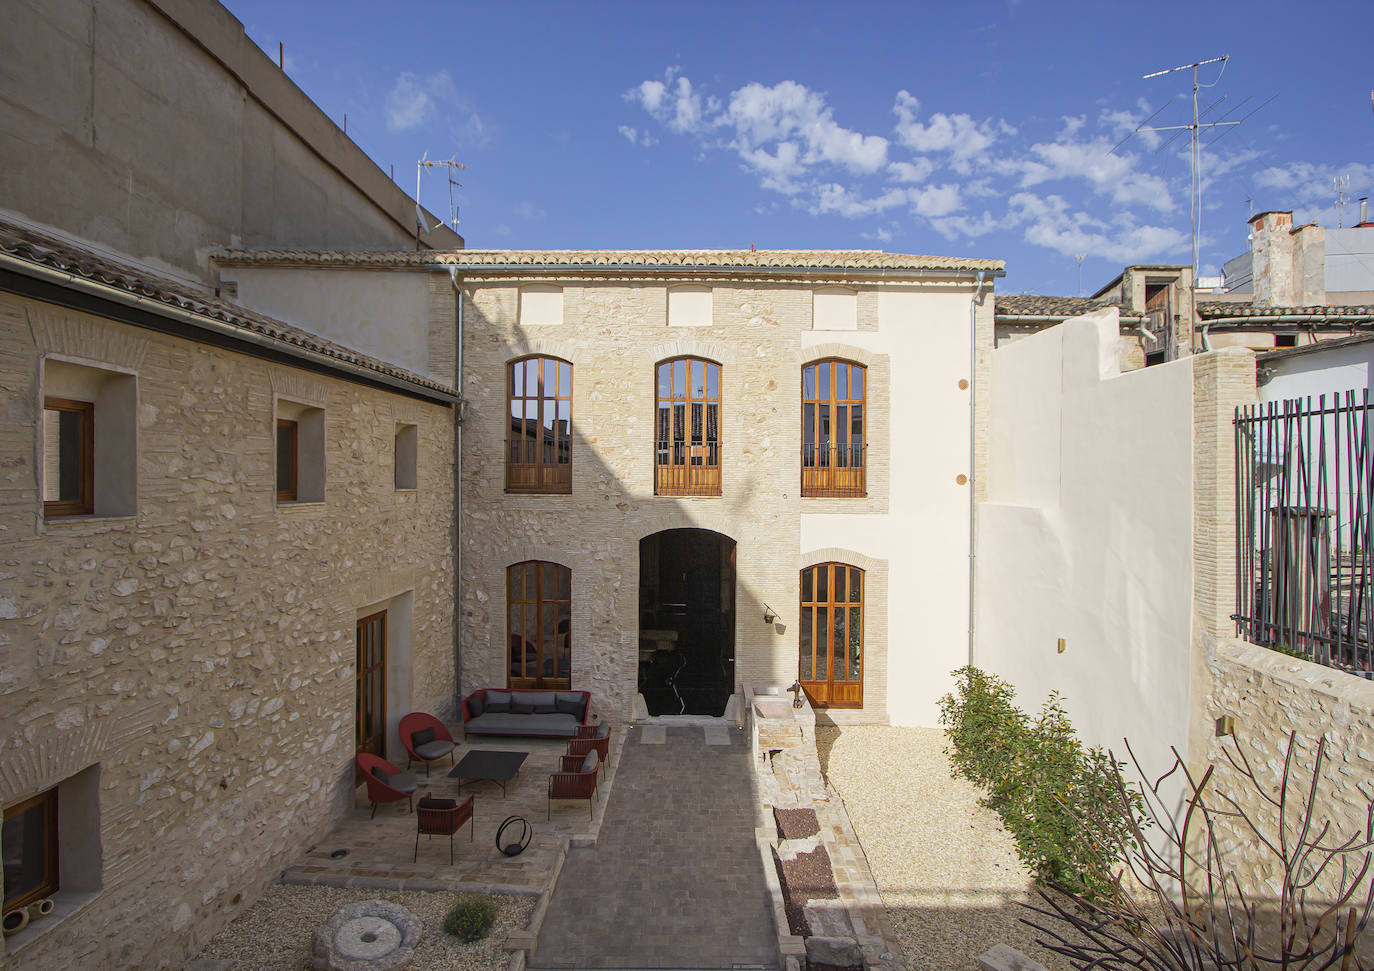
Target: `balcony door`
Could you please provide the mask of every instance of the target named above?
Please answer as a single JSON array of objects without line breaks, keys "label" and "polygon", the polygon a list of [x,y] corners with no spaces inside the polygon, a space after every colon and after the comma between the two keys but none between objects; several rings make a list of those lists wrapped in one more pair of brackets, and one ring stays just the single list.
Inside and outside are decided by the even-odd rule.
[{"label": "balcony door", "polygon": [[807,568],[801,572],[799,651],[799,682],[817,707],[861,708],[863,704],[863,605],[864,570],[841,563],[824,563]]}]

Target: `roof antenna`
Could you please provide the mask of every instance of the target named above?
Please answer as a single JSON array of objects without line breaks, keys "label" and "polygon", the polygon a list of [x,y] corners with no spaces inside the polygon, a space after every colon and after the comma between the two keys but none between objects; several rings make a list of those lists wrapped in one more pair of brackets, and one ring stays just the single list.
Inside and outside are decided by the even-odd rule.
[{"label": "roof antenna", "polygon": [[1082,272],[1083,264],[1087,254],[1083,252],[1078,252],[1075,256],[1078,266],[1078,286],[1077,295],[1081,298],[1083,294],[1082,281]]},{"label": "roof antenna", "polygon": [[453,189],[462,185],[456,179],[455,173],[466,169],[465,164],[457,162],[456,155],[447,160],[429,160],[427,151],[417,163],[417,186],[415,195],[416,213],[416,249],[420,250],[420,238],[423,233],[427,233],[445,223],[441,221],[428,226],[423,208],[420,202],[421,176],[426,169],[439,167],[447,171],[449,194],[449,222],[456,233],[458,219]]}]

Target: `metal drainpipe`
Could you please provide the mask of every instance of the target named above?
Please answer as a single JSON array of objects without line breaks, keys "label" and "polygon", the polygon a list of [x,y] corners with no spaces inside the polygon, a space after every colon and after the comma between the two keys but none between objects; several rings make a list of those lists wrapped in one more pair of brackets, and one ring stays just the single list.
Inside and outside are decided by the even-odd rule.
[{"label": "metal drainpipe", "polygon": [[456,313],[456,382],[459,399],[454,408],[455,421],[454,458],[454,545],[455,549],[454,582],[454,615],[455,717],[461,717],[462,681],[462,652],[461,648],[463,608],[462,593],[462,423],[465,416],[465,395],[463,379],[464,330],[463,323],[463,297],[458,281],[456,267],[449,267],[449,273],[455,299]]},{"label": "metal drainpipe", "polygon": [[975,508],[976,486],[975,480],[976,454],[977,348],[976,331],[976,320],[977,308],[983,292],[986,276],[984,270],[977,273],[977,287],[970,304],[970,372],[969,377],[970,399],[969,452],[969,546],[968,561],[969,565],[968,594],[969,609],[968,628],[968,664],[973,665],[974,659],[975,603],[976,556],[975,539]]}]

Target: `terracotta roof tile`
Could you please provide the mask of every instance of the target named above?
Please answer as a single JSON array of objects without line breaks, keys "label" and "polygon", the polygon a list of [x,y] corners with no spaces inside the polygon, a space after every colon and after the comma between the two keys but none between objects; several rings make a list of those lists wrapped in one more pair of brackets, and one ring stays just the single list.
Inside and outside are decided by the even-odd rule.
[{"label": "terracotta roof tile", "polygon": [[1223,318],[1280,316],[1305,317],[1374,317],[1374,306],[1364,305],[1357,306],[1319,305],[1299,307],[1264,307],[1245,302],[1199,301],[1196,305],[1198,317],[1203,320]]},{"label": "terracotta roof tile", "polygon": [[695,268],[700,267],[723,270],[812,270],[816,269],[909,271],[914,270],[1003,271],[1005,261],[997,260],[887,253],[879,250],[465,250],[454,251],[371,251],[223,250],[213,255],[217,262],[227,265],[393,266],[420,268],[427,266],[564,268],[574,270],[602,267],[622,269]]},{"label": "terracotta roof tile", "polygon": [[169,307],[248,330],[286,346],[304,349],[429,390],[456,397],[456,390],[430,378],[352,350],[303,329],[236,305],[193,287],[119,262],[113,258],[81,246],[0,218],[0,252],[38,266],[71,274],[92,282],[156,301]]},{"label": "terracotta roof tile", "polygon": [[[1116,302],[1099,298],[1048,296],[1029,294],[1018,294],[1002,295],[995,296],[995,315],[1042,317],[1048,319],[1062,319],[1087,313],[1109,306],[1120,306]],[[1139,320],[1141,315],[1124,309],[1121,316],[1126,319]]]}]

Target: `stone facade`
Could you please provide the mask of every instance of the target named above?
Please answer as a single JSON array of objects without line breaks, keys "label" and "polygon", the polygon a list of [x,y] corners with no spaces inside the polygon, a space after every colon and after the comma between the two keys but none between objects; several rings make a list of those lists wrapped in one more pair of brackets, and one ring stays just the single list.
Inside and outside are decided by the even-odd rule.
[{"label": "stone facade", "polygon": [[[5,459],[0,501],[0,802],[6,806],[57,785],[62,818],[58,932],[7,940],[1,967],[175,967],[247,906],[287,864],[329,828],[353,802],[355,621],[390,606],[394,682],[387,711],[391,724],[408,709],[452,716],[455,697],[453,607],[453,410],[441,405],[7,294],[0,296],[0,379],[7,390],[0,429]],[[36,477],[41,383],[49,357],[133,374],[137,383],[137,501],[134,515],[44,519]],[[325,501],[279,505],[275,500],[273,415],[283,400],[324,408]],[[396,490],[391,455],[398,422],[418,426],[418,489]]]},{"label": "stone facade", "polygon": [[[866,569],[864,707],[835,718],[886,722],[892,717],[892,698],[934,700],[944,688],[934,678],[892,683],[890,656],[896,649],[945,673],[966,662],[968,525],[970,480],[970,302],[975,285],[965,277],[920,284],[813,279],[784,272],[677,277],[668,272],[588,278],[569,269],[529,267],[503,275],[472,266],[459,270],[463,296],[465,418],[462,449],[463,691],[507,683],[506,567],[528,559],[555,561],[572,569],[572,684],[593,692],[598,711],[614,721],[632,718],[638,691],[639,542],[660,530],[692,527],[713,530],[736,541],[734,685],[789,685],[797,677],[799,570],[832,559]],[[654,365],[681,354],[706,358],[722,365],[722,495],[717,498],[655,497],[653,475]],[[801,499],[800,371],[804,364],[833,356],[867,366],[867,496],[854,499]],[[508,363],[534,353],[573,363],[571,495],[507,495],[504,480]],[[685,279],[713,287],[710,326],[668,327],[666,288]],[[857,290],[854,329],[813,330],[812,290],[840,282]],[[519,286],[553,282],[563,286],[561,323],[519,325]],[[888,590],[900,587],[906,609],[950,636],[923,638],[909,625],[899,646],[891,643]],[[977,310],[977,367],[985,381],[993,332],[990,296]],[[959,566],[936,583],[924,581],[920,569],[943,570],[938,564]],[[923,706],[901,707],[905,723],[926,719]],[[765,606],[778,613],[776,623],[764,624]]]}]

